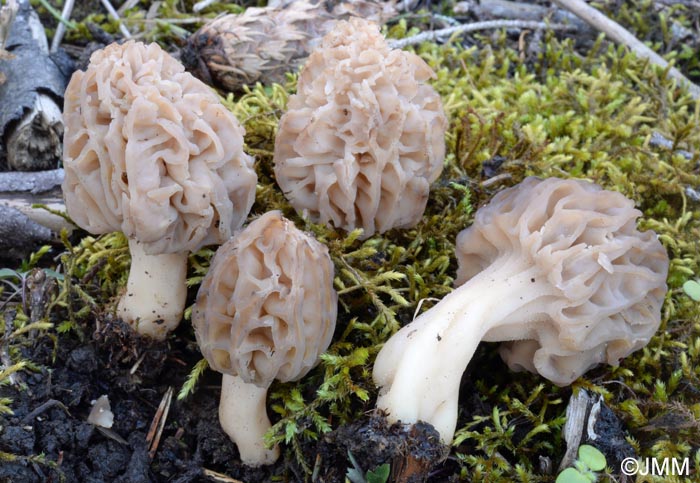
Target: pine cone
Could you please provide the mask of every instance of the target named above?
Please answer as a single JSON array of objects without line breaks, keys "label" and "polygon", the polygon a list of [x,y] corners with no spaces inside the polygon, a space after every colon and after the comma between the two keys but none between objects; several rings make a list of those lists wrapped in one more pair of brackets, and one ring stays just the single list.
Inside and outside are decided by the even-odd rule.
[{"label": "pine cone", "polygon": [[188,70],[205,82],[229,91],[238,91],[245,85],[253,85],[257,82],[267,84],[284,82],[285,73],[295,71],[305,60],[310,52],[331,29],[336,21],[357,16],[382,24],[395,14],[393,3],[376,0],[305,0],[278,2],[279,8],[250,8],[240,15],[231,14],[219,17],[204,26],[189,38],[182,54],[182,60]]}]

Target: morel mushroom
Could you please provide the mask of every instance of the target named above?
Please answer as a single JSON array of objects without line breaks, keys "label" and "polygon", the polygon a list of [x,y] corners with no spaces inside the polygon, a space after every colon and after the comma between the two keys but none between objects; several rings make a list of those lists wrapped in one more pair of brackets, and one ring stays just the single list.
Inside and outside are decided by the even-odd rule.
[{"label": "morel mushroom", "polygon": [[265,449],[262,436],[270,427],[265,405],[267,389],[274,379],[286,382],[300,379],[317,363],[319,356],[329,346],[334,330],[337,312],[337,295],[333,287],[334,269],[326,247],[297,228],[277,211],[271,211],[254,221],[219,248],[201,285],[193,312],[192,320],[199,347],[213,369],[223,373],[219,418],[223,429],[237,445],[243,463],[254,466],[272,463],[278,458],[279,448]]},{"label": "morel mushroom", "polygon": [[306,59],[311,51],[320,43],[320,38],[332,29],[337,20],[358,16],[382,23],[396,13],[393,2],[373,0],[348,0],[340,2],[325,0],[295,0],[276,3],[275,7],[257,8],[247,8],[244,13],[220,16],[205,25],[188,38],[183,54],[183,62],[192,73],[204,81],[230,91],[239,91],[246,85],[251,86],[258,82],[265,84],[282,83],[287,73],[295,72]]},{"label": "morel mushroom", "polygon": [[429,66],[415,54],[389,48],[376,24],[355,18],[348,21],[338,22],[333,30],[324,37],[321,47],[310,56],[300,75],[296,94],[289,99],[288,110],[281,118],[274,151],[275,174],[278,183],[295,209],[317,222],[331,223],[336,227],[351,230],[361,226],[364,238],[395,228],[404,228],[416,225],[422,216],[427,202],[430,184],[440,175],[445,151],[444,135],[447,123],[439,95],[426,81],[435,75]]},{"label": "morel mushroom", "polygon": [[637,231],[636,220],[641,214],[625,196],[581,180],[539,179],[532,177],[497,194],[488,205],[477,211],[473,225],[459,234],[456,249],[459,261],[458,288],[389,339],[378,355],[374,368],[374,380],[381,388],[377,406],[389,413],[389,420],[411,423],[421,420],[433,424],[445,442],[451,442],[455,429],[460,378],[480,341],[510,341],[501,352],[510,366],[537,372],[558,385],[569,384],[594,365],[604,362],[616,366],[620,359],[646,345],[660,324],[660,310],[667,288],[665,283],[669,262],[666,252],[653,231]]},{"label": "morel mushroom", "polygon": [[208,244],[221,244],[243,223],[253,203],[257,178],[253,168],[253,159],[243,152],[243,130],[233,115],[220,102],[210,88],[184,71],[184,67],[156,44],[147,45],[131,41],[121,45],[114,44],[92,54],[87,70],[74,73],[65,93],[64,181],[62,186],[68,213],[79,226],[95,235],[120,230],[128,237],[132,260],[126,292],[118,304],[118,314],[143,334],[162,340],[181,320],[186,297],[185,279],[188,253]]}]

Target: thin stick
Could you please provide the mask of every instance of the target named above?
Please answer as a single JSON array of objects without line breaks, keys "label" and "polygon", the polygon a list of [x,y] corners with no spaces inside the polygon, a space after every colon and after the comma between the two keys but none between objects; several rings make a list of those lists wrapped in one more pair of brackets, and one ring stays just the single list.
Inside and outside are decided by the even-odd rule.
[{"label": "thin stick", "polygon": [[243,481],[232,478],[226,475],[206,468],[202,468],[204,475],[218,482],[225,483],[244,483]]},{"label": "thin stick", "polygon": [[47,410],[52,408],[57,407],[61,409],[69,416],[71,416],[70,412],[62,402],[54,399],[50,399],[39,406],[25,416],[22,420],[22,424],[31,424],[36,417]]},{"label": "thin stick", "polygon": [[52,52],[56,52],[60,45],[65,34],[67,25],[70,25],[69,21],[74,7],[75,0],[67,0],[64,5],[56,31],[52,40],[50,51]]},{"label": "thin stick", "polygon": [[427,31],[411,37],[390,42],[390,47],[398,49],[408,46],[426,42],[434,41],[455,35],[459,35],[470,32],[482,30],[507,28],[516,29],[548,30],[574,31],[578,29],[574,25],[556,24],[551,24],[544,22],[513,20],[493,20],[491,21],[475,22],[433,31]]},{"label": "thin stick", "polygon": [[700,99],[700,87],[692,82],[674,67],[669,67],[669,63],[658,54],[647,46],[626,29],[596,9],[588,5],[582,0],[552,0],[558,5],[570,11],[579,17],[591,26],[604,33],[616,42],[626,46],[639,57],[647,59],[651,62],[668,70],[668,76],[679,81],[686,86],[691,96],[696,100]]},{"label": "thin stick", "polygon": [[[145,351],[138,359],[131,369],[130,372],[131,375],[134,375],[138,369],[138,368],[145,358],[146,354]],[[94,266],[98,266],[100,265],[96,265]]]},{"label": "thin stick", "polygon": [[140,0],[127,0],[121,5],[117,11],[121,14],[134,7],[138,4]]},{"label": "thin stick", "polygon": [[153,459],[157,450],[159,443],[167,418],[172,400],[173,388],[169,387],[162,399],[149,429],[146,440],[149,445],[149,459]]},{"label": "thin stick", "polygon": [[100,0],[102,4],[111,16],[113,16],[119,23],[119,28],[123,36],[128,39],[132,37],[131,33],[129,31],[123,23],[119,14],[114,8],[108,0]]},{"label": "thin stick", "polygon": [[203,0],[194,4],[193,9],[194,12],[199,12],[215,3],[219,0]]}]

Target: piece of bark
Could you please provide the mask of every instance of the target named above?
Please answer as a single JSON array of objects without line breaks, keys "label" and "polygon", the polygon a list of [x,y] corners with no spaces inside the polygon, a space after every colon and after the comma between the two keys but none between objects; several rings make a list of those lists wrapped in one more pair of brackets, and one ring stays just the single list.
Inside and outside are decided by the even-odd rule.
[{"label": "piece of bark", "polygon": [[64,178],[64,169],[54,169],[56,170],[40,171],[27,173],[17,172],[0,172],[0,193],[23,192],[28,192],[34,194],[43,193],[55,190],[59,191]]},{"label": "piece of bark", "polygon": [[5,44],[5,55],[0,56],[0,70],[6,78],[0,86],[0,138],[6,141],[4,149],[0,150],[0,164],[6,164],[9,169],[25,171],[55,168],[59,165],[62,147],[63,124],[61,116],[62,97],[69,77],[73,69],[72,63],[64,52],[59,52],[54,55],[48,55],[48,45],[43,28],[36,13],[27,0],[19,0],[17,13],[9,29],[9,35]]},{"label": "piece of bark", "polygon": [[28,246],[34,247],[37,243],[43,243],[54,239],[54,234],[50,229],[35,222],[19,211],[4,205],[0,203],[0,244],[0,248],[5,249],[22,248]]},{"label": "piece of bark", "polygon": [[577,393],[572,395],[566,410],[566,422],[561,431],[567,445],[567,450],[559,465],[558,471],[562,472],[565,468],[573,466],[576,459],[579,447],[583,444],[592,445],[605,454],[607,465],[619,471],[620,464],[625,458],[636,457],[634,449],[627,441],[625,428],[623,424],[605,403],[601,395],[592,393],[580,388]]},{"label": "piece of bark", "polygon": [[[37,205],[43,205],[47,208],[54,211],[65,213],[65,206],[60,194],[45,193],[38,195],[33,195],[29,193],[17,194],[13,196],[9,196],[5,193],[0,193],[0,206],[16,211],[26,217],[34,223],[38,224],[52,231],[52,235],[43,239],[48,242],[56,239],[63,228],[70,232],[76,227],[71,224],[63,217],[52,213],[46,209],[34,207]],[[0,229],[8,224],[7,220],[0,217]]]},{"label": "piece of bark", "polygon": [[41,208],[35,208],[34,204],[42,204],[55,211],[65,213],[65,206],[62,199],[61,184],[63,177],[63,169],[51,170],[53,171],[24,173],[18,172],[10,172],[0,173],[0,249],[5,250],[2,258],[22,258],[42,244],[58,242],[62,228],[71,232],[75,227],[64,218]]},{"label": "piece of bark", "polygon": [[[58,212],[65,213],[65,207],[62,196],[61,185],[64,175],[63,169],[40,172],[10,172],[0,173],[0,206],[12,209],[19,212],[34,222],[50,230],[52,234],[43,241],[53,240],[64,228],[70,232],[76,228],[63,217],[53,214],[42,208],[35,208],[34,205],[40,204]],[[9,224],[0,216],[0,229]],[[35,234],[46,232],[33,230]]]}]

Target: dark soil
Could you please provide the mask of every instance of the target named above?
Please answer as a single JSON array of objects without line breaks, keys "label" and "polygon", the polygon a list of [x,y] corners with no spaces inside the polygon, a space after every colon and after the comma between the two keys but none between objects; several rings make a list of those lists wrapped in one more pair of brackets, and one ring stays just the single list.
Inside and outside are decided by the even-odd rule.
[{"label": "dark soil", "polygon": [[[101,322],[99,330],[81,342],[72,336],[61,336],[55,341],[48,337],[42,337],[24,349],[24,358],[38,364],[37,372],[22,371],[20,385],[0,388],[0,397],[12,398],[14,415],[0,417],[0,451],[26,457],[0,465],[0,481],[18,483],[65,481],[72,482],[122,482],[127,483],[208,481],[202,474],[203,461],[209,467],[246,482],[265,481],[278,470],[251,470],[234,464],[238,459],[236,448],[218,426],[218,382],[212,373],[207,375],[195,394],[183,402],[173,400],[159,445],[153,459],[149,459],[146,436],[157,409],[169,386],[177,392],[191,367],[200,357],[193,340],[188,340],[187,327],[167,343],[154,343],[133,337],[130,328],[120,322],[107,319]],[[120,442],[86,421],[93,400],[104,394],[108,395],[114,415],[113,433],[126,442]],[[43,454],[44,458],[30,457]]]},{"label": "dark soil", "polygon": [[[96,330],[81,341],[74,335],[61,335],[55,340],[47,336],[30,339],[34,344],[23,349],[23,358],[35,362],[37,370],[20,372],[16,385],[0,387],[0,397],[12,398],[14,414],[0,416],[0,451],[17,456],[15,460],[0,464],[0,482],[16,483],[75,482],[93,483],[106,482],[134,483],[211,481],[203,473],[205,467],[246,483],[273,481],[304,481],[304,472],[293,464],[294,456],[282,457],[277,464],[259,469],[241,466],[235,446],[223,432],[218,423],[219,376],[208,370],[195,393],[184,401],[173,399],[161,439],[153,458],[149,457],[146,437],[157,409],[169,386],[177,394],[191,367],[201,357],[189,327],[185,323],[167,342],[157,343],[134,337],[130,328],[118,320],[103,316]],[[343,427],[302,448],[307,461],[319,461],[317,482],[343,482],[349,462],[346,452],[351,451],[365,471],[390,461],[394,474],[391,481],[422,482],[436,462],[444,459],[445,453],[432,426],[422,425],[410,430],[397,425],[388,428],[382,417],[369,418]],[[106,393],[115,417],[112,430],[105,430],[86,422],[93,401]],[[437,476],[430,481],[448,481]]]}]

